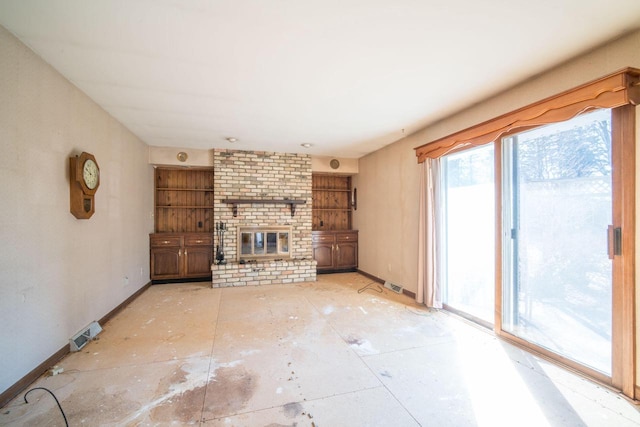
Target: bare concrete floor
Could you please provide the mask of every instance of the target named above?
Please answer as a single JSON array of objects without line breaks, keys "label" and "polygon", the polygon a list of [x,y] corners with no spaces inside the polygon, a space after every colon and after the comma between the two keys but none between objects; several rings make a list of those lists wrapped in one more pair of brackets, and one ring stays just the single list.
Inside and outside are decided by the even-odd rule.
[{"label": "bare concrete floor", "polygon": [[[32,387],[47,387],[56,394],[72,426],[158,426],[167,425],[248,426],[630,426],[640,425],[639,409],[615,393],[501,341],[490,334],[449,315],[417,306],[412,300],[384,289],[381,294],[373,290],[357,291],[371,281],[355,273],[319,276],[316,283],[213,289],[206,283],[154,285],[103,327],[104,331],[80,352],[69,355],[59,365],[64,368],[63,374],[39,379]],[[29,404],[25,404],[21,396],[0,410],[0,424],[22,426],[63,426],[63,420],[52,397],[39,390],[29,393]]]}]

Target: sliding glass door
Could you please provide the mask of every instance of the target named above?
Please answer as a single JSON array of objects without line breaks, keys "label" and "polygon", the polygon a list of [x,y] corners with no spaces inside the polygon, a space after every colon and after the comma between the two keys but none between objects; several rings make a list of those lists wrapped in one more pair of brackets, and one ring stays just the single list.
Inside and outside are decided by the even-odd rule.
[{"label": "sliding glass door", "polygon": [[638,141],[637,107],[640,103],[640,70],[628,68],[430,142],[415,149],[419,163],[425,162],[420,223],[421,229],[418,297],[435,307],[442,306],[484,324],[491,323],[497,335],[614,387],[630,398],[640,398],[640,389],[637,384],[637,294],[636,290],[637,190],[636,146]]},{"label": "sliding glass door", "polygon": [[609,255],[609,226],[612,222],[612,171],[611,110],[599,110],[565,122],[549,125],[513,135],[502,140],[502,157],[503,187],[502,330],[609,376],[612,372],[612,262]]},{"label": "sliding glass door", "polygon": [[444,211],[442,217],[442,263],[443,301],[446,306],[468,317],[472,317],[490,326],[494,323],[495,273],[495,225],[494,152],[493,143],[485,146],[442,157],[442,192],[444,204]]}]

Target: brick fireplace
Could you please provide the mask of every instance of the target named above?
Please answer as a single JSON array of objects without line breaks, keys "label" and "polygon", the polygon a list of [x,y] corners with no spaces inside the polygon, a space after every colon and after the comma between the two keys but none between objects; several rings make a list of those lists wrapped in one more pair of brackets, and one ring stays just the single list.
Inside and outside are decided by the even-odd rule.
[{"label": "brick fireplace", "polygon": [[[312,227],[312,183],[311,160],[309,155],[215,149],[214,154],[214,217],[216,223],[223,222],[226,226],[224,250],[227,264],[212,264],[212,287],[259,285],[316,281],[316,263],[312,257],[311,231]],[[242,229],[277,228],[291,230],[289,257],[273,257],[269,259],[255,259],[242,264],[238,262],[238,231]],[[226,201],[239,199],[257,201],[253,203],[232,204]],[[288,204],[286,200],[297,201],[295,205]]]}]

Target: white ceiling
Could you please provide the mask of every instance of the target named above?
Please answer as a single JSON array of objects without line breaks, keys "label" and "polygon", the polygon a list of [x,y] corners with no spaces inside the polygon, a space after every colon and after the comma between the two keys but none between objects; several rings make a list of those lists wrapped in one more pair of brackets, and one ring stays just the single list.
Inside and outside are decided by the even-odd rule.
[{"label": "white ceiling", "polygon": [[[393,142],[433,122],[640,26],[640,0],[173,0],[0,0],[0,23],[149,145],[194,148],[227,148],[289,152],[357,158]],[[300,146],[301,142],[314,144],[309,150]],[[233,145],[226,141],[227,137],[239,138]]]}]

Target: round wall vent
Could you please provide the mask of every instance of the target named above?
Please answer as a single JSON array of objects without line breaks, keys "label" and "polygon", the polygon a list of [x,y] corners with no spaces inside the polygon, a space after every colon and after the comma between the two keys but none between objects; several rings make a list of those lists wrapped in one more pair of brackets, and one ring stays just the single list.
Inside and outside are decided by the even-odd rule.
[{"label": "round wall vent", "polygon": [[339,160],[335,159],[332,159],[330,162],[330,167],[333,169],[338,169],[340,165],[340,164]]},{"label": "round wall vent", "polygon": [[189,155],[185,152],[179,152],[176,157],[181,162],[185,162],[187,160],[188,156]]}]

